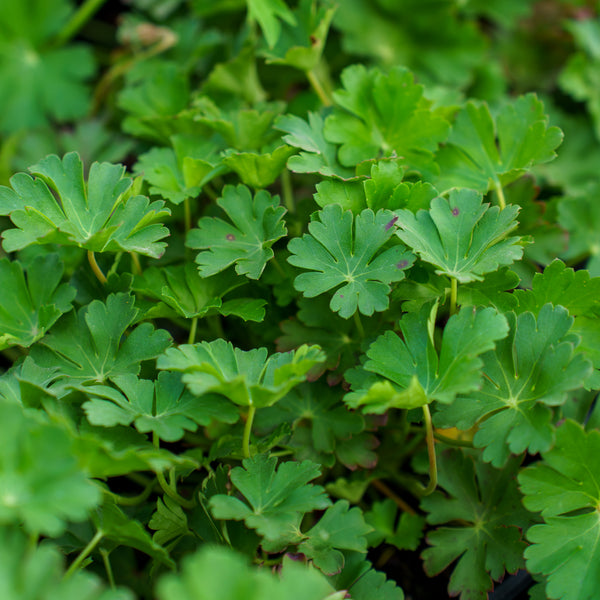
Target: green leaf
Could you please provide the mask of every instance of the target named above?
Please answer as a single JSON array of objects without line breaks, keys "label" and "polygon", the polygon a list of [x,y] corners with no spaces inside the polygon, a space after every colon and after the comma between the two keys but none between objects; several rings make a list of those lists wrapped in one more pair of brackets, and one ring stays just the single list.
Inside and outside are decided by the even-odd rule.
[{"label": "green leaf", "polygon": [[335,452],[341,441],[348,439],[355,445],[358,441],[355,436],[365,429],[364,419],[360,414],[350,411],[341,403],[338,392],[334,393],[330,387],[313,382],[298,386],[274,406],[265,409],[256,415],[256,428],[270,430],[282,423],[289,423],[292,428],[292,435],[285,445],[294,449],[295,460],[308,459],[330,467],[335,463]]},{"label": "green leaf", "polygon": [[91,518],[98,533],[102,534],[103,538],[102,544],[110,551],[119,546],[125,546],[139,550],[170,568],[174,568],[174,564],[165,549],[153,540],[148,532],[138,520],[132,518],[121,510],[117,505],[109,501],[105,502]]},{"label": "green leaf", "polygon": [[404,512],[397,518],[399,510],[393,499],[388,498],[383,501],[373,503],[371,510],[365,513],[365,520],[374,530],[366,537],[370,547],[375,547],[384,542],[392,545],[401,550],[417,550],[422,537],[425,520],[421,515]]},{"label": "green leaf", "polygon": [[105,303],[95,300],[75,313],[70,313],[55,326],[52,331],[33,348],[30,355],[41,366],[56,369],[59,377],[58,388],[62,390],[75,388],[95,383],[103,383],[117,375],[138,374],[141,361],[152,359],[165,350],[171,343],[170,335],[164,330],[155,330],[151,324],[144,323],[136,327],[124,340],[122,336],[135,320],[138,312],[133,305],[133,299],[129,294],[110,294]]},{"label": "green leaf", "polygon": [[83,118],[88,111],[91,97],[87,82],[95,73],[94,54],[89,46],[82,44],[57,45],[52,43],[52,39],[67,23],[72,15],[72,3],[64,0],[34,0],[26,5],[17,0],[3,0],[0,10],[0,118],[0,132],[8,134],[53,123]]},{"label": "green leaf", "polygon": [[0,186],[0,214],[9,216],[17,228],[6,230],[3,234],[3,248],[8,252],[22,249],[32,244],[54,243],[77,246],[94,252],[117,251],[133,252],[157,258],[163,254],[166,243],[158,241],[170,234],[167,229],[158,223],[170,214],[161,201],[151,202],[144,195],[128,197],[126,193],[131,185],[131,180],[124,176],[124,166],[107,163],[93,163],[90,170],[87,186],[83,177],[83,165],[77,153],[71,151],[61,160],[57,155],[50,155],[30,168],[36,179],[24,173],[19,173],[11,178],[12,189]]},{"label": "green leaf", "polygon": [[469,187],[484,192],[505,186],[518,178],[534,165],[552,160],[555,156],[554,150],[561,144],[563,136],[558,127],[548,127],[548,118],[544,113],[544,107],[534,94],[527,94],[504,106],[494,121],[486,104],[471,101],[458,113],[447,143],[439,152],[436,158],[441,174],[435,182],[437,189],[444,191],[455,186]]},{"label": "green leaf", "polygon": [[4,259],[0,260],[0,288],[3,292],[0,296],[0,350],[15,345],[27,347],[39,340],[58,319],[62,314],[72,309],[71,301],[75,298],[76,290],[67,284],[60,284],[64,269],[56,253],[37,257],[26,270],[27,274],[26,278],[21,264]]},{"label": "green leaf", "polygon": [[248,7],[248,15],[249,19],[258,21],[269,46],[272,48],[277,41],[281,32],[281,20],[291,25],[295,25],[296,21],[293,13],[282,0],[246,0]]},{"label": "green leaf", "polygon": [[336,146],[326,140],[323,133],[324,119],[320,114],[308,112],[308,122],[295,115],[285,115],[277,117],[274,124],[275,128],[288,133],[282,138],[285,143],[304,151],[289,158],[287,165],[290,170],[297,173],[319,173],[325,176],[334,176],[344,179],[351,178],[354,174],[353,170],[343,167],[338,163]]},{"label": "green leaf", "polygon": [[348,500],[339,500],[332,506],[328,508],[317,524],[304,534],[307,538],[298,546],[298,550],[313,560],[313,564],[329,576],[338,573],[343,569],[345,560],[344,555],[340,550],[348,550],[365,553],[367,549],[367,542],[365,536],[372,528],[365,522],[361,510],[357,507],[349,508]]},{"label": "green leaf", "polygon": [[362,368],[366,371],[385,377],[385,381],[373,384],[366,388],[361,387],[360,371],[356,370],[348,372],[347,378],[356,390],[345,396],[344,401],[352,407],[362,406],[364,412],[382,413],[392,408],[415,408],[436,400],[446,404],[453,402],[457,395],[475,391],[482,386],[482,362],[480,355],[494,348],[496,342],[507,336],[508,327],[505,317],[491,308],[477,310],[471,307],[464,307],[449,319],[444,329],[439,354],[434,344],[427,322],[431,319],[431,307],[425,304],[419,312],[405,314],[399,324],[402,337],[392,331],[387,331],[372,344],[367,352],[368,359]]},{"label": "green leaf", "polygon": [[185,390],[180,374],[161,372],[155,382],[139,379],[134,375],[115,376],[111,379],[121,391],[107,386],[89,386],[85,388],[85,393],[92,398],[82,405],[90,424],[107,427],[134,424],[137,430],[143,433],[153,432],[162,440],[173,442],[182,438],[186,431],[196,431],[198,425],[209,425],[213,419],[228,423],[235,423],[238,418],[238,411],[225,399],[218,397],[197,398]]},{"label": "green leaf", "polygon": [[235,404],[260,408],[273,405],[293,388],[304,380],[308,371],[324,358],[318,346],[303,346],[294,352],[274,354],[267,358],[267,348],[258,348],[243,352],[221,338],[210,342],[204,342],[193,345],[183,345],[169,350],[157,360],[157,368],[184,372],[183,381],[193,394],[200,396],[209,393],[222,394]]},{"label": "green leaf", "polygon": [[358,309],[362,314],[370,315],[387,309],[391,282],[401,281],[405,276],[405,271],[413,264],[414,256],[402,245],[396,245],[381,251],[382,247],[393,236],[396,219],[391,211],[380,211],[376,214],[367,208],[354,218],[350,211],[345,212],[336,204],[325,207],[309,225],[309,233],[289,241],[288,248],[292,254],[288,259],[289,264],[315,272],[299,274],[293,285],[307,297],[314,297],[337,287],[330,303],[330,308],[344,318],[350,318]]},{"label": "green leaf", "polygon": [[546,593],[548,598],[568,600],[582,600],[595,597],[597,587],[597,573],[600,566],[600,520],[597,509],[600,502],[600,433],[594,430],[586,433],[580,425],[568,420],[557,429],[555,446],[543,455],[543,461],[526,468],[519,475],[519,483],[524,494],[523,504],[531,511],[540,511],[545,523],[532,526],[526,534],[531,544],[525,551],[528,570],[533,573],[547,575]]},{"label": "green leaf", "polygon": [[4,527],[0,529],[0,595],[5,600],[134,600],[133,592],[121,587],[107,590],[95,574],[80,571],[67,578],[64,572],[64,555],[60,548],[45,540],[42,545],[32,546],[25,535],[16,528]]},{"label": "green leaf", "polygon": [[591,371],[591,364],[580,354],[574,354],[574,342],[567,335],[573,321],[564,308],[547,304],[540,310],[537,318],[528,311],[516,317],[513,313],[506,313],[511,328],[508,337],[498,342],[495,350],[482,355],[485,378],[481,389],[458,399],[435,416],[435,423],[441,427],[455,426],[466,430],[478,422],[478,430],[473,440],[475,447],[484,448],[483,459],[499,468],[505,463],[510,453],[517,454],[527,451],[531,454],[547,451],[553,443],[552,413],[549,407],[564,404],[569,391],[580,388]]},{"label": "green leaf", "polygon": [[223,163],[238,175],[243,184],[247,185],[257,190],[265,188],[273,183],[285,168],[287,160],[296,151],[288,145],[280,145],[271,152],[261,154],[250,152],[239,152],[231,151],[226,153],[223,159]]},{"label": "green leaf", "polygon": [[0,398],[0,409],[2,416],[0,423],[2,443],[0,450],[0,524],[5,525],[13,523],[20,524],[30,533],[57,536],[65,530],[67,521],[83,521],[100,500],[100,490],[89,480],[73,452],[73,441],[66,431],[58,425],[48,422],[36,413],[25,413],[22,406]]},{"label": "green leaf", "polygon": [[323,487],[308,483],[320,475],[319,465],[309,461],[280,463],[277,468],[277,459],[261,454],[243,461],[243,467],[236,467],[231,472],[231,481],[246,500],[246,503],[236,497],[219,494],[211,497],[209,504],[213,516],[218,519],[244,520],[247,526],[255,530],[273,544],[286,544],[290,539],[298,541],[300,520],[304,513],[325,508],[331,504]]},{"label": "green leaf", "polygon": [[408,209],[397,211],[399,229],[396,233],[399,238],[411,248],[425,261],[437,267],[436,273],[446,275],[464,283],[482,279],[483,274],[496,270],[502,266],[511,264],[522,257],[523,248],[518,237],[507,237],[518,225],[516,218],[519,208],[511,205],[502,210],[482,202],[482,195],[472,190],[460,189],[450,191],[448,198],[438,197],[433,200],[429,211],[419,211],[416,215]]},{"label": "green leaf", "polygon": [[460,596],[461,600],[486,600],[494,582],[501,580],[506,572],[512,573],[523,566],[523,551],[525,546],[520,529],[529,523],[528,513],[522,508],[515,480],[515,473],[519,462],[513,459],[501,470],[497,470],[457,450],[443,452],[438,458],[439,483],[447,491],[448,497],[439,490],[421,500],[421,507],[428,512],[427,522],[434,525],[444,524],[428,534],[427,541],[432,547],[425,550],[422,555],[425,571],[430,576],[438,574],[456,561],[448,586],[449,596]]},{"label": "green leaf", "polygon": [[166,494],[162,499],[158,497],[156,511],[152,516],[147,526],[155,532],[152,539],[156,544],[163,546],[190,533],[188,527],[186,514],[180,505],[168,496]]},{"label": "green leaf", "polygon": [[331,22],[337,7],[333,6],[318,5],[312,0],[301,0],[296,11],[292,14],[295,18],[295,22],[282,24],[282,31],[277,40],[276,44],[269,44],[270,48],[264,52],[267,63],[292,66],[305,72],[311,71],[317,67],[321,59]]},{"label": "green leaf", "polygon": [[222,271],[235,263],[237,273],[252,279],[259,279],[266,264],[273,256],[272,245],[287,233],[282,218],[286,211],[284,207],[279,206],[279,197],[272,197],[267,191],[260,191],[252,198],[250,190],[241,184],[236,187],[228,185],[223,188],[223,195],[217,202],[234,224],[213,217],[203,217],[198,222],[198,229],[191,230],[188,235],[186,245],[191,248],[204,250],[197,255],[196,262],[201,275],[206,277]]},{"label": "green leaf", "polygon": [[187,262],[183,265],[172,265],[164,267],[151,267],[144,270],[143,274],[134,278],[133,290],[141,293],[161,303],[152,302],[145,314],[150,318],[161,316],[171,313],[187,319],[204,316],[215,311],[221,312],[223,304],[222,298],[229,292],[244,284],[246,280],[229,271],[203,278],[199,275],[198,270],[192,263]]},{"label": "green leaf", "polygon": [[322,600],[327,597],[333,600],[339,600],[339,596],[329,595],[334,591],[324,576],[315,569],[290,561],[285,560],[278,577],[267,569],[259,569],[248,566],[247,561],[243,556],[226,547],[207,546],[194,554],[183,559],[181,574],[169,574],[162,577],[158,584],[157,591],[159,600],[213,600],[217,597],[221,600],[263,600],[267,598],[293,600]]},{"label": "green leaf", "polygon": [[322,208],[332,204],[338,204],[344,211],[351,210],[354,214],[358,214],[367,207],[363,185],[361,181],[351,180],[352,181],[324,180],[315,185],[317,191],[314,195],[315,202]]},{"label": "green leaf", "polygon": [[446,139],[450,126],[442,116],[431,109],[431,103],[423,97],[423,87],[414,83],[413,74],[403,67],[394,67],[386,75],[376,68],[368,70],[362,65],[352,65],[342,72],[341,78],[344,89],[333,94],[338,107],[326,120],[324,133],[327,141],[340,144],[339,159],[343,166],[352,166],[362,161],[383,156],[403,156],[411,168],[421,168],[428,165],[439,144]]}]

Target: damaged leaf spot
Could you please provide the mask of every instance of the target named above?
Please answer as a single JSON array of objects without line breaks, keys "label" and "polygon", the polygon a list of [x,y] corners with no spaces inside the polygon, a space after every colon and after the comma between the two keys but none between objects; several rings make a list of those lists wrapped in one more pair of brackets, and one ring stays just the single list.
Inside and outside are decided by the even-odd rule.
[{"label": "damaged leaf spot", "polygon": [[459,208],[457,207],[456,207],[452,209],[452,215],[454,216],[458,216],[460,212]]},{"label": "damaged leaf spot", "polygon": [[226,235],[226,239],[229,241],[234,241],[235,239],[235,235],[230,233]]},{"label": "damaged leaf spot", "polygon": [[396,266],[399,269],[403,269],[407,267],[408,266],[408,262],[407,260],[403,260],[399,262],[398,262]]},{"label": "damaged leaf spot", "polygon": [[395,217],[388,222],[385,226],[385,230],[387,231],[397,222],[398,218],[396,215]]}]

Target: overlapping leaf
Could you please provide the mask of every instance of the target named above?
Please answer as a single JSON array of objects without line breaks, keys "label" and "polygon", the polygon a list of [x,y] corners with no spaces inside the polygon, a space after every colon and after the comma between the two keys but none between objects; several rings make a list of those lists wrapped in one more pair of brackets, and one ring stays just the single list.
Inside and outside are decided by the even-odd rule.
[{"label": "overlapping leaf", "polygon": [[382,501],[373,503],[371,510],[365,513],[365,520],[374,530],[366,537],[370,547],[379,546],[383,541],[400,549],[416,550],[422,538],[425,521],[421,515],[406,512],[402,512],[398,518],[398,506],[390,497]]},{"label": "overlapping leaf", "polygon": [[402,67],[394,67],[386,75],[377,69],[368,69],[361,65],[352,65],[343,71],[341,77],[344,88],[333,95],[339,108],[325,120],[325,140],[340,144],[339,159],[342,165],[351,166],[368,159],[394,155],[403,156],[412,168],[428,166],[433,153],[448,135],[449,125],[442,115],[431,108],[431,103],[423,97],[423,86],[414,83],[413,73]]},{"label": "overlapping leaf", "polygon": [[134,600],[133,592],[122,587],[106,589],[97,576],[89,572],[77,572],[71,577],[65,577],[64,568],[64,556],[61,549],[45,540],[44,544],[33,547],[23,532],[16,528],[2,527],[0,531],[0,596],[5,600],[48,600],[52,599],[71,600]]},{"label": "overlapping leaf", "polygon": [[134,321],[138,312],[134,307],[132,297],[123,293],[110,295],[105,303],[95,300],[75,313],[69,314],[54,327],[51,333],[44,338],[32,349],[31,356],[40,366],[57,368],[58,386],[61,390],[83,386],[87,384],[102,383],[118,375],[138,374],[141,361],[152,359],[165,350],[171,343],[170,335],[164,330],[155,330],[151,324],[145,323],[138,326],[123,340],[123,334]]},{"label": "overlapping leaf", "polygon": [[307,512],[328,507],[331,503],[321,486],[308,483],[320,475],[319,465],[310,461],[296,462],[285,462],[277,466],[277,458],[264,455],[257,456],[243,461],[243,467],[236,467],[231,472],[231,480],[235,487],[244,497],[246,502],[235,497],[220,494],[211,497],[210,506],[213,516],[218,519],[244,520],[248,527],[255,529],[273,545],[285,544],[292,540],[299,541],[299,527],[301,517]]},{"label": "overlapping leaf", "polygon": [[303,346],[294,352],[278,353],[268,356],[267,348],[259,348],[244,352],[221,338],[211,342],[204,342],[193,345],[183,345],[169,350],[158,358],[157,365],[159,369],[166,369],[183,373],[183,381],[193,394],[200,396],[209,393],[221,394],[236,404],[243,406],[254,406],[258,408],[273,405],[296,385],[304,380],[308,371],[324,358],[318,346]]},{"label": "overlapping leaf", "polygon": [[291,264],[315,272],[303,273],[296,277],[294,286],[307,297],[314,297],[336,288],[330,303],[331,309],[345,318],[351,317],[357,310],[366,315],[387,309],[391,282],[401,281],[405,276],[405,272],[413,263],[414,257],[402,244],[383,249],[384,244],[393,236],[396,219],[392,212],[383,210],[374,213],[367,208],[354,218],[350,211],[343,212],[338,205],[333,204],[325,207],[309,225],[309,233],[290,241],[288,248],[292,254],[288,259]]},{"label": "overlapping leaf", "polygon": [[457,116],[446,145],[441,149],[436,158],[441,173],[435,184],[442,191],[457,186],[468,187],[483,192],[503,186],[514,181],[534,165],[552,160],[555,156],[554,150],[560,145],[563,135],[558,127],[548,127],[548,117],[544,113],[543,105],[534,94],[527,94],[504,106],[494,121],[486,104],[469,101]]},{"label": "overlapping leaf", "polygon": [[273,257],[272,244],[286,234],[286,228],[282,220],[286,208],[279,206],[278,197],[271,197],[267,191],[259,191],[253,199],[249,189],[242,185],[236,186],[225,186],[222,197],[216,202],[230,218],[233,224],[214,217],[204,217],[198,221],[198,228],[190,231],[186,242],[189,247],[202,250],[196,259],[200,273],[203,277],[213,275],[235,264],[237,273],[253,279],[259,279],[266,264]]},{"label": "overlapping leaf", "polygon": [[515,480],[515,472],[519,464],[514,458],[503,470],[497,470],[457,450],[445,452],[438,457],[439,484],[448,492],[448,498],[439,490],[422,500],[421,506],[428,513],[427,520],[432,525],[446,524],[428,534],[427,541],[432,547],[425,550],[422,555],[426,572],[430,575],[438,574],[456,561],[448,586],[449,596],[460,596],[461,600],[486,600],[494,582],[503,579],[505,571],[512,573],[523,566],[523,552],[526,543],[521,539],[521,529],[529,523],[528,513],[522,507]]},{"label": "overlapping leaf", "polygon": [[417,253],[425,261],[437,267],[436,273],[447,275],[463,283],[482,279],[482,275],[488,272],[497,270],[500,266],[508,265],[521,258],[523,250],[518,237],[507,237],[518,225],[516,218],[519,208],[511,205],[502,210],[482,203],[482,196],[473,190],[460,189],[451,191],[447,199],[439,196],[433,200],[429,211],[419,211],[416,215],[407,209],[396,211],[398,222],[397,236]]},{"label": "overlapping leaf", "polygon": [[325,573],[331,575],[338,573],[343,569],[345,561],[344,555],[340,550],[348,550],[357,552],[366,553],[367,543],[365,536],[372,529],[365,521],[361,511],[357,506],[350,509],[348,500],[340,500],[327,509],[316,525],[303,534],[306,539],[298,546],[298,550],[314,561],[312,562]]},{"label": "overlapping leaf", "polygon": [[219,397],[197,398],[185,390],[180,374],[161,372],[155,382],[139,379],[134,375],[126,375],[116,376],[112,379],[120,391],[108,386],[89,386],[85,388],[86,394],[92,398],[83,404],[83,408],[90,423],[106,427],[134,424],[137,430],[143,433],[152,432],[165,441],[172,442],[182,438],[186,430],[195,431],[199,425],[208,425],[213,419],[229,423],[235,422],[238,418],[238,412],[232,404]]},{"label": "overlapping leaf", "polygon": [[[407,313],[398,324],[403,337],[389,330],[372,344],[367,352],[368,359],[361,369],[356,369],[347,373],[347,379],[352,385],[354,391],[346,395],[344,401],[352,407],[362,406],[364,412],[382,413],[391,408],[415,408],[436,400],[443,403],[451,403],[458,394],[465,393],[479,389],[482,384],[482,361],[479,355],[494,348],[496,342],[508,334],[506,318],[491,308],[476,310],[471,307],[463,307],[459,313],[450,317],[444,329],[439,353],[434,344],[430,320],[432,316],[430,305],[426,305],[417,313]],[[384,381],[362,377],[362,370],[385,377]]]},{"label": "overlapping leaf", "polygon": [[73,442],[68,433],[59,426],[25,414],[22,407],[15,403],[0,398],[0,409],[2,416],[0,423],[2,442],[0,449],[0,521],[1,525],[22,524],[26,530],[36,535],[40,533],[55,536],[63,532],[68,521],[81,521],[87,518],[89,512],[100,501],[100,491],[88,478],[73,453]]},{"label": "overlapping leaf", "polygon": [[546,304],[539,312],[538,318],[526,311],[517,317],[512,313],[506,313],[511,328],[508,337],[498,342],[495,350],[482,355],[485,378],[482,388],[465,397],[460,397],[451,406],[442,408],[435,421],[440,426],[457,426],[462,429],[468,429],[476,422],[479,426],[473,441],[476,447],[484,448],[483,459],[498,467],[505,463],[510,453],[519,454],[526,450],[532,454],[549,449],[553,441],[552,413],[549,407],[559,405],[565,401],[568,391],[580,388],[591,371],[591,364],[580,354],[574,354],[574,342],[567,336],[573,320],[563,307]]},{"label": "overlapping leaf", "polygon": [[63,265],[56,254],[37,257],[28,268],[26,278],[20,263],[4,259],[0,261],[0,288],[3,292],[0,296],[0,349],[15,345],[28,347],[42,337],[61,315],[72,308],[71,301],[75,298],[76,290],[67,284],[60,284],[63,273]]},{"label": "overlapping leaf", "polygon": [[598,515],[600,500],[600,433],[594,430],[586,433],[580,425],[568,419],[557,431],[555,447],[543,454],[543,461],[529,467],[519,473],[519,482],[524,496],[523,503],[529,510],[541,512],[545,523],[532,526],[526,534],[531,544],[525,551],[528,570],[533,573],[547,575],[546,593],[548,598],[567,600],[582,600],[595,597],[598,588],[597,575],[600,564],[600,519]]},{"label": "overlapping leaf", "polygon": [[157,590],[159,600],[213,600],[217,597],[221,600],[263,600],[267,598],[284,598],[288,600],[322,600],[327,597],[333,600],[339,600],[342,596],[337,596],[325,577],[316,569],[307,567],[292,561],[285,561],[279,577],[264,569],[251,568],[243,556],[226,547],[205,547],[198,552],[184,559],[181,575],[169,574],[160,579]]},{"label": "overlapping leaf", "polygon": [[345,179],[354,176],[353,170],[342,166],[338,163],[336,145],[326,140],[323,133],[324,119],[320,114],[309,112],[307,121],[295,115],[284,115],[277,118],[274,125],[278,129],[287,133],[283,137],[283,141],[292,146],[301,149],[300,153],[289,158],[287,165],[291,171],[299,173],[319,173],[325,176],[334,176]]},{"label": "overlapping leaf", "polygon": [[11,133],[46,125],[50,122],[62,122],[83,117],[88,110],[91,98],[86,83],[95,72],[95,62],[91,48],[82,44],[57,45],[52,43],[53,38],[67,25],[73,9],[71,2],[64,0],[35,0],[26,4],[16,0],[3,0],[0,11],[0,132]]},{"label": "overlapping leaf", "polygon": [[61,160],[57,155],[50,155],[29,169],[37,179],[21,172],[11,178],[12,189],[0,186],[0,215],[9,215],[16,228],[6,230],[3,234],[3,247],[8,252],[19,250],[33,244],[56,243],[81,247],[94,252],[117,251],[135,252],[157,258],[161,256],[166,245],[161,239],[169,235],[168,229],[158,223],[170,214],[162,201],[151,202],[144,196],[127,197],[127,192],[131,185],[131,180],[124,176],[124,166],[107,163],[95,163],[91,166],[87,185],[84,181],[82,163],[76,152],[70,152]]}]

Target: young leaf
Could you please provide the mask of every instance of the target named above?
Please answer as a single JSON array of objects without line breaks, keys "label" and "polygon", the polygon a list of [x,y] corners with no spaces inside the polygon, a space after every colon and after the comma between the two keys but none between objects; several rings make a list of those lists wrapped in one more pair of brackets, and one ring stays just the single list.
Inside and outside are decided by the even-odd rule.
[{"label": "young leaf", "polygon": [[290,537],[295,538],[299,535],[299,522],[304,513],[328,507],[331,503],[322,487],[308,483],[320,475],[319,465],[309,461],[297,462],[283,462],[277,468],[277,459],[263,454],[243,461],[243,467],[236,467],[231,472],[231,481],[247,502],[242,501],[235,497],[220,494],[211,497],[209,505],[213,516],[218,519],[244,520],[247,526],[254,529],[271,543],[287,543]]},{"label": "young leaf", "polygon": [[118,375],[135,374],[139,372],[141,361],[152,359],[165,350],[171,343],[170,335],[164,330],[155,330],[151,324],[145,323],[138,326],[122,341],[123,334],[134,321],[138,312],[133,306],[133,298],[126,294],[111,294],[105,303],[95,300],[75,313],[71,313],[61,320],[46,337],[41,340],[31,351],[31,356],[35,362],[44,367],[56,367],[59,378],[58,387],[62,390],[79,387],[94,383],[102,383]]},{"label": "young leaf", "polygon": [[282,137],[283,141],[292,146],[303,150],[299,154],[289,158],[287,166],[291,171],[298,173],[317,173],[329,177],[333,176],[345,179],[355,176],[353,170],[342,166],[338,163],[336,146],[325,139],[323,134],[324,122],[323,118],[320,114],[308,112],[308,122],[295,115],[285,115],[277,117],[274,124],[275,128],[288,133]]},{"label": "young leaf", "polygon": [[438,574],[456,561],[448,586],[449,596],[460,596],[461,600],[486,600],[494,582],[503,579],[505,571],[512,573],[523,566],[523,551],[525,546],[520,529],[529,523],[529,515],[522,507],[514,476],[519,463],[514,459],[501,470],[497,470],[456,449],[438,455],[439,484],[448,492],[448,498],[439,490],[421,500],[421,507],[428,512],[427,521],[432,525],[447,524],[428,534],[427,541],[432,547],[425,550],[422,555],[425,570],[429,576]]},{"label": "young leaf", "polygon": [[519,208],[511,205],[502,210],[482,203],[482,195],[472,190],[461,189],[449,191],[448,199],[439,196],[433,200],[429,211],[419,211],[416,215],[407,209],[396,211],[398,222],[397,236],[418,254],[425,261],[437,267],[436,273],[447,275],[463,283],[482,279],[483,274],[497,270],[500,266],[508,265],[521,258],[523,249],[518,237],[506,237],[518,225],[516,218]]},{"label": "young leaf", "polygon": [[0,288],[3,292],[0,296],[0,350],[15,345],[28,347],[41,338],[63,313],[72,309],[71,301],[75,298],[76,290],[67,284],[60,284],[64,269],[56,253],[37,257],[27,269],[27,279],[19,262],[12,262],[7,259],[0,260]]},{"label": "young leaf", "polygon": [[548,118],[544,113],[543,105],[533,93],[518,98],[514,103],[505,105],[494,122],[487,104],[470,101],[457,116],[446,145],[441,149],[436,157],[441,173],[435,184],[438,189],[444,191],[455,186],[468,187],[483,192],[507,185],[518,178],[534,165],[552,160],[556,156],[554,151],[562,141],[563,136],[559,127],[548,127]]},{"label": "young leaf", "polygon": [[148,523],[148,527],[155,531],[152,540],[157,544],[163,546],[190,533],[187,523],[187,519],[186,514],[180,505],[168,496],[166,495],[157,499],[157,508],[155,512]]},{"label": "young leaf", "polygon": [[212,217],[204,217],[199,220],[197,229],[191,230],[188,235],[186,245],[191,248],[204,250],[197,255],[196,262],[201,275],[205,277],[216,274],[235,264],[237,273],[252,279],[259,279],[266,264],[273,256],[272,245],[287,233],[282,218],[285,213],[285,208],[279,205],[278,197],[272,197],[267,191],[258,191],[253,200],[249,189],[241,184],[236,187],[229,185],[223,189],[223,195],[217,202],[234,224]]},{"label": "young leaf", "polygon": [[185,390],[180,374],[161,372],[155,382],[139,379],[134,375],[114,376],[112,380],[122,392],[107,386],[87,386],[84,391],[92,398],[82,405],[90,424],[108,427],[135,424],[136,429],[142,433],[154,432],[162,441],[173,442],[182,438],[186,430],[195,431],[199,425],[209,425],[213,419],[228,423],[235,423],[239,417],[238,412],[233,405],[223,398],[217,397],[197,398]]},{"label": "young leaf", "polygon": [[423,97],[423,87],[414,83],[413,73],[402,67],[394,67],[386,75],[377,69],[368,70],[362,65],[352,65],[342,72],[341,78],[344,89],[333,94],[338,107],[325,121],[325,137],[328,141],[340,144],[339,159],[343,166],[352,166],[362,161],[381,156],[403,156],[412,168],[418,168],[428,164],[432,154],[448,135],[449,124],[442,116],[431,109],[431,103]]},{"label": "young leaf", "polygon": [[304,380],[308,371],[324,358],[318,346],[303,346],[294,352],[274,354],[267,358],[267,348],[258,348],[248,351],[243,351],[222,339],[191,345],[183,345],[169,350],[158,358],[156,367],[185,373],[182,379],[192,393],[198,396],[209,393],[221,394],[234,403],[243,406],[254,406],[258,408],[272,405],[284,396],[295,386]]},{"label": "young leaf", "polygon": [[298,550],[313,560],[314,565],[329,576],[338,573],[343,569],[345,560],[344,555],[340,550],[348,550],[357,552],[366,553],[367,543],[365,536],[372,528],[365,522],[361,510],[357,507],[349,508],[348,500],[339,500],[332,506],[328,508],[317,524],[304,534],[306,539],[298,546]]},{"label": "young leaf", "polygon": [[367,387],[363,387],[359,370],[350,371],[346,376],[355,390],[343,399],[351,407],[363,406],[363,412],[382,413],[392,408],[410,409],[418,407],[436,400],[446,404],[451,403],[458,394],[480,389],[483,362],[479,356],[485,352],[494,348],[496,342],[508,334],[506,318],[491,308],[476,310],[471,307],[464,307],[449,319],[444,329],[439,356],[428,328],[431,310],[430,305],[424,305],[419,312],[405,314],[399,324],[402,337],[391,331],[384,333],[370,346],[367,355],[368,359],[361,369],[387,378],[382,382],[367,382]]},{"label": "young leaf", "polygon": [[257,190],[264,188],[274,183],[284,169],[288,158],[295,152],[293,148],[285,144],[277,147],[271,152],[258,153],[252,152],[244,152],[226,151],[223,159],[223,163],[238,175],[243,184],[247,185]]},{"label": "young leaf", "polygon": [[482,355],[485,378],[482,388],[466,397],[460,397],[450,406],[444,408],[435,417],[436,424],[443,427],[456,426],[465,430],[478,423],[478,430],[473,440],[475,447],[484,448],[483,459],[500,468],[505,463],[510,453],[517,454],[527,451],[531,454],[547,451],[553,443],[552,413],[549,407],[563,404],[569,391],[579,388],[591,372],[591,364],[580,354],[574,355],[574,343],[566,338],[573,321],[563,307],[546,304],[539,312],[537,319],[530,311],[515,317],[514,313],[506,313],[511,328],[508,337],[498,342],[495,350]]},{"label": "young leaf", "polygon": [[158,223],[170,214],[162,201],[151,202],[144,196],[127,197],[126,191],[131,187],[131,179],[124,177],[125,167],[108,163],[92,163],[86,186],[83,176],[83,165],[77,153],[69,152],[62,160],[56,155],[48,156],[29,169],[38,178],[34,178],[24,173],[18,173],[11,178],[12,189],[0,186],[0,215],[9,215],[17,229],[6,230],[2,235],[4,239],[3,246],[7,253],[22,249],[32,244],[54,243],[77,246],[94,252],[117,251],[133,252],[157,258],[163,254],[166,243],[158,241],[169,235],[168,229]]},{"label": "young leaf", "polygon": [[296,21],[293,13],[282,0],[246,0],[248,5],[248,15],[249,19],[258,21],[269,46],[272,48],[279,38],[281,31],[281,20],[291,25],[295,25]]},{"label": "young leaf", "polygon": [[597,590],[597,574],[600,567],[600,552],[598,542],[600,535],[600,524],[597,508],[600,503],[600,433],[596,431],[585,432],[581,425],[569,420],[557,429],[555,446],[543,455],[543,461],[526,468],[518,475],[519,483],[524,494],[523,504],[531,511],[541,511],[544,523],[531,526],[526,535],[531,544],[524,552],[529,572],[547,575],[546,593],[548,598],[568,600],[582,600],[595,597]]},{"label": "young leaf", "polygon": [[373,503],[371,510],[365,513],[365,520],[374,530],[366,536],[370,547],[375,547],[384,542],[402,550],[416,550],[422,538],[425,521],[423,517],[417,514],[411,514],[403,511],[397,520],[398,507],[392,499],[388,498],[383,501]]},{"label": "young leaf", "polygon": [[406,271],[413,263],[415,257],[402,245],[396,245],[381,251],[394,232],[396,219],[391,211],[380,211],[376,214],[367,208],[354,218],[350,211],[343,212],[339,205],[327,205],[318,215],[319,220],[312,221],[309,226],[309,233],[290,241],[288,248],[292,254],[288,259],[289,264],[315,272],[299,274],[293,285],[307,297],[313,297],[337,287],[330,303],[330,308],[344,318],[350,318],[358,309],[362,314],[369,315],[388,309],[389,283],[403,280]]},{"label": "young leaf", "polygon": [[13,402],[0,398],[0,412],[2,416],[0,423],[2,443],[0,447],[0,524],[22,523],[29,533],[59,536],[65,529],[68,521],[78,522],[87,518],[89,511],[97,505],[100,499],[100,489],[89,480],[73,452],[73,441],[66,431],[58,425],[47,421],[33,413],[25,413],[21,406]]}]

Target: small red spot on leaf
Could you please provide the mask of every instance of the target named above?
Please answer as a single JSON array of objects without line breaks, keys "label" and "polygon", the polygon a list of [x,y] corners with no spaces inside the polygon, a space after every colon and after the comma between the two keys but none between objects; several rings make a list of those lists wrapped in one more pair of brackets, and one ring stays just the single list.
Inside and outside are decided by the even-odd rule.
[{"label": "small red spot on leaf", "polygon": [[399,269],[403,269],[407,267],[408,266],[408,262],[407,260],[403,260],[399,262],[398,262],[396,266]]},{"label": "small red spot on leaf", "polygon": [[395,217],[388,222],[385,226],[385,230],[387,231],[397,222],[398,218],[396,215]]},{"label": "small red spot on leaf", "polygon": [[458,216],[460,212],[459,208],[456,207],[452,209],[452,215],[454,216]]},{"label": "small red spot on leaf", "polygon": [[235,240],[235,235],[230,233],[226,235],[226,239],[229,241],[231,241]]}]

